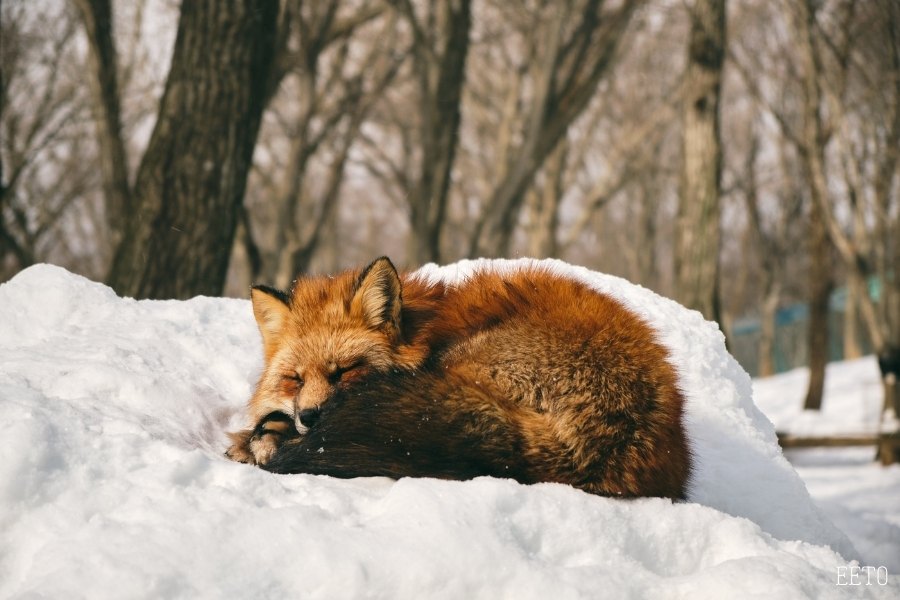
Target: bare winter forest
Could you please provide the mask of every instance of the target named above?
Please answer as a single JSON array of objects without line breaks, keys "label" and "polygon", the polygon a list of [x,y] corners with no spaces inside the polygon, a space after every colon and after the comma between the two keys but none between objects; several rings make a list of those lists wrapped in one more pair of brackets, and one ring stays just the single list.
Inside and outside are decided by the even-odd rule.
[{"label": "bare winter forest", "polygon": [[[798,344],[813,373],[807,405],[816,406],[835,328],[845,357],[874,350],[881,358],[888,395],[900,407],[895,381],[900,357],[900,7],[896,0],[227,0],[5,0],[2,4],[2,92],[0,112],[0,282],[35,262],[52,262],[112,286],[119,294],[143,298],[186,298],[197,294],[246,296],[247,285],[258,282],[287,287],[297,273],[335,271],[387,254],[402,267],[474,257],[553,256],[630,279],[699,310],[722,325],[736,355],[761,375],[776,371],[779,315],[789,306],[803,305],[806,314]],[[741,323],[756,322],[752,346],[739,348]]]}]

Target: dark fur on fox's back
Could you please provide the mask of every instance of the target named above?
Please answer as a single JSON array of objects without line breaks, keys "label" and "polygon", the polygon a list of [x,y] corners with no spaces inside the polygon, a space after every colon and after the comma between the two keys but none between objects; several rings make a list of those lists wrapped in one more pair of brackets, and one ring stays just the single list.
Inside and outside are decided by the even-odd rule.
[{"label": "dark fur on fox's back", "polygon": [[513,478],[526,483],[538,482],[542,478],[523,462],[523,439],[514,424],[495,414],[478,414],[476,407],[493,405],[494,401],[480,390],[471,388],[454,376],[442,377],[429,373],[413,380],[389,375],[377,376],[362,389],[335,398],[323,407],[320,419],[305,435],[286,442],[263,468],[275,472],[324,474],[346,478],[363,476],[414,477],[430,477],[462,480],[484,475]]},{"label": "dark fur on fox's back", "polygon": [[381,376],[375,379],[364,389],[334,399],[324,407],[320,421],[306,434],[286,442],[263,468],[276,473],[313,473],[345,478],[366,476],[421,477],[462,480],[485,476],[514,479],[522,483],[553,482],[571,485],[591,493],[621,497],[658,496],[681,499],[685,496],[684,482],[653,473],[637,482],[619,469],[621,444],[641,444],[638,439],[612,437],[596,440],[596,450],[601,452],[586,471],[578,467],[566,443],[555,434],[551,416],[532,412],[497,397],[490,386],[475,386],[466,375],[425,373],[414,381],[404,377]]}]

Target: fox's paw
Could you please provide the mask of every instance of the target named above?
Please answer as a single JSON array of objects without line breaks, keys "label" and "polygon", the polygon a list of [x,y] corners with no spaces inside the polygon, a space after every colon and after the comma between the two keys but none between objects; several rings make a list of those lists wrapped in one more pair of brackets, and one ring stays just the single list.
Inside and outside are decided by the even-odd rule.
[{"label": "fox's paw", "polygon": [[264,433],[264,434],[251,440],[250,445],[250,449],[257,465],[266,465],[276,453],[281,445],[283,439],[280,434],[272,433]]},{"label": "fox's paw", "polygon": [[244,430],[228,434],[234,443],[225,453],[227,457],[238,462],[256,465],[264,465],[275,455],[282,443],[299,435],[292,418],[280,412],[273,412],[260,421],[253,430]]},{"label": "fox's paw", "polygon": [[236,432],[230,432],[227,434],[233,443],[225,452],[225,456],[234,461],[253,465],[257,464],[256,460],[251,449],[251,439],[255,430],[243,430]]}]

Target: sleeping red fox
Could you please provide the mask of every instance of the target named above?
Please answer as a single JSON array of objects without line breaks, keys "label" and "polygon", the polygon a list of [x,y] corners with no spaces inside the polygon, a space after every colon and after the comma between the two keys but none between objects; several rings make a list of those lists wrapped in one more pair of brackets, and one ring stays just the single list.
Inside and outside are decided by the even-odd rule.
[{"label": "sleeping red fox", "polygon": [[229,457],[274,471],[320,473],[343,477],[378,475],[465,479],[481,475],[508,477],[527,483],[546,481],[566,483],[599,495],[684,497],[690,472],[690,453],[682,421],[684,401],[666,351],[646,323],[614,299],[537,266],[510,273],[478,272],[457,286],[428,282],[409,273],[400,277],[388,259],[382,257],[360,272],[298,279],[290,295],[259,286],[252,291],[253,308],[263,339],[266,365],[249,409],[255,428],[233,434]]}]

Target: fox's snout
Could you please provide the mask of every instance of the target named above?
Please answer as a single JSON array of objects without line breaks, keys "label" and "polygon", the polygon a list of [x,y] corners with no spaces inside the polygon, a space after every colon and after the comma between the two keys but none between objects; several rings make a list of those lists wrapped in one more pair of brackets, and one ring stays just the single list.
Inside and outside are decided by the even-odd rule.
[{"label": "fox's snout", "polygon": [[295,420],[297,421],[297,428],[300,429],[302,428],[307,429],[313,426],[318,421],[321,411],[318,407],[314,408],[301,409],[295,416]]},{"label": "fox's snout", "polygon": [[336,385],[313,369],[309,369],[306,382],[293,398],[293,414],[297,429],[302,433],[309,429],[318,419],[323,406],[330,402],[337,392]]}]

